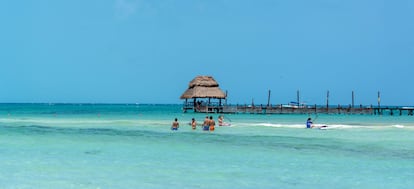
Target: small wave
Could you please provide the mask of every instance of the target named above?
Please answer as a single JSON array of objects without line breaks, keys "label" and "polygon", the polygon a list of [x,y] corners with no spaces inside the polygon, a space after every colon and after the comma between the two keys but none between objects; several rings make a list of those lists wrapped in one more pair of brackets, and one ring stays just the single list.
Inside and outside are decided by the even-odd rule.
[{"label": "small wave", "polygon": [[317,127],[326,126],[328,130],[329,129],[351,129],[362,128],[366,128],[369,126],[353,125],[349,125],[333,124],[316,124],[315,126]]},{"label": "small wave", "polygon": [[244,124],[240,124],[242,125],[251,126],[255,126],[255,127],[259,126],[266,127],[283,128],[305,128],[306,126],[302,124],[288,124],[272,123],[248,123]]},{"label": "small wave", "polygon": [[40,124],[51,125],[55,125],[68,124],[72,125],[77,124],[113,124],[115,123],[132,124],[138,121],[132,120],[107,120],[101,119],[103,120],[93,119],[35,119],[21,118],[19,119],[0,119],[0,122],[5,123],[14,123],[31,124],[35,124],[42,125]]},{"label": "small wave", "polygon": [[[373,125],[366,125],[346,124],[330,124],[320,123],[318,124],[314,124],[314,128],[319,128],[324,127],[324,129],[370,129],[391,128],[407,128],[406,126],[402,125]],[[301,129],[306,128],[306,125],[302,124],[286,123],[271,123],[266,122],[262,123],[235,123],[234,125],[244,126],[249,127],[264,127],[283,128],[290,128]]]},{"label": "small wave", "polygon": [[256,125],[258,126],[273,127],[282,127],[282,125],[281,124],[277,124],[265,123],[260,123]]},{"label": "small wave", "polygon": [[12,119],[6,118],[4,119],[0,119],[0,124],[10,126],[23,126],[38,125],[50,127],[70,127],[77,128],[96,127],[100,128],[101,127],[143,127],[141,126],[149,127],[160,126],[164,127],[166,125],[170,125],[170,121],[156,120],[149,120],[127,119],[89,119],[81,118],[83,119],[61,118],[51,119],[45,118],[40,119],[32,118],[24,118]]},{"label": "small wave", "polygon": [[397,128],[405,128],[405,126],[403,125],[392,125],[392,127]]}]

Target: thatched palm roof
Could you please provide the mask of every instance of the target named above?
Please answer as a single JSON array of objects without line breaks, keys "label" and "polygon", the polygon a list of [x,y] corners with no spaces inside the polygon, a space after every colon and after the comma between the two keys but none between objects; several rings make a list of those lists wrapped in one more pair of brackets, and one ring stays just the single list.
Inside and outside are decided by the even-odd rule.
[{"label": "thatched palm roof", "polygon": [[219,88],[219,84],[215,81],[213,77],[209,76],[198,76],[192,80],[189,84],[189,88],[184,92],[180,98],[180,99],[201,98],[215,98],[222,99],[226,98],[226,96],[224,92]]}]

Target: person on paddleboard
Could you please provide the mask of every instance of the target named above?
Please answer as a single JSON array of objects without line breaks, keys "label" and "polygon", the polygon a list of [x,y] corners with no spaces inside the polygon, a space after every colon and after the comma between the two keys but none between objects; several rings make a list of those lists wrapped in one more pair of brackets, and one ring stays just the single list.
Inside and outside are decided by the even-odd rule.
[{"label": "person on paddleboard", "polygon": [[315,127],[321,129],[326,129],[329,127],[325,125],[319,126],[315,126],[313,123],[311,118],[308,118],[306,124],[306,128],[314,128]]},{"label": "person on paddleboard", "polygon": [[313,126],[314,128],[313,123],[311,118],[308,118],[306,124],[306,128],[313,128]]}]

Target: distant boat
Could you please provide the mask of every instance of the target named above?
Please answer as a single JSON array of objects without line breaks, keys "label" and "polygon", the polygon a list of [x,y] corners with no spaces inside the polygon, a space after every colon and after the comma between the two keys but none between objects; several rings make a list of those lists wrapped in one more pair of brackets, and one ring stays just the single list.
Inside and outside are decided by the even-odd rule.
[{"label": "distant boat", "polygon": [[307,105],[304,103],[300,103],[293,101],[290,102],[290,103],[282,105],[282,107],[289,108],[303,108]]}]

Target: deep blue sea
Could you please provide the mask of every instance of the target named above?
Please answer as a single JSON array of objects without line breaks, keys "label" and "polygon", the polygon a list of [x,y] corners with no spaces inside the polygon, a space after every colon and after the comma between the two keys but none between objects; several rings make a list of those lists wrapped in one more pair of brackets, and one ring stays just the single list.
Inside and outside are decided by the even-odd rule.
[{"label": "deep blue sea", "polygon": [[[225,121],[232,126],[216,127],[215,132],[203,131],[200,127],[193,131],[188,124],[193,117],[200,123],[207,114],[182,113],[181,105],[101,104],[0,104],[0,188],[24,189],[39,188],[43,189],[52,188],[101,189],[112,188],[170,188],[239,188],[304,188],[309,189],[340,188],[385,188],[414,188],[414,117],[405,115],[401,116],[377,115],[274,115],[248,114],[225,114]],[[305,129],[305,122],[309,116],[313,118],[316,125],[327,125],[328,129]],[[175,117],[181,124],[178,131],[171,131],[170,127]],[[210,114],[217,120],[218,114]]]}]

